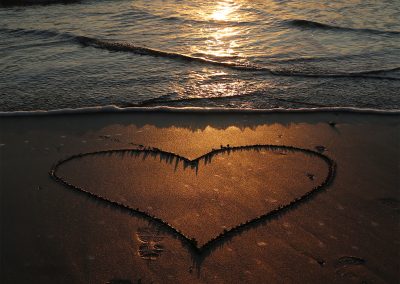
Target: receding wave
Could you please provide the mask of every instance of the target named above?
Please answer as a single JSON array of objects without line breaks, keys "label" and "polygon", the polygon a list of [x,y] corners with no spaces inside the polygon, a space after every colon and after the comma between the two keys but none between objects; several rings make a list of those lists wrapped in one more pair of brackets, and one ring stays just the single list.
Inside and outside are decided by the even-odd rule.
[{"label": "receding wave", "polygon": [[[264,97],[265,93],[258,91],[254,91],[256,92],[240,94],[224,96],[206,97],[186,97],[171,99],[169,95],[163,95],[159,97],[153,98],[148,99],[134,104],[130,104],[125,107],[151,107],[163,105],[164,106],[168,106],[172,104],[179,103],[184,103],[198,101],[214,101],[234,99],[247,98],[262,95]],[[284,102],[293,103],[300,105],[311,107],[322,108],[333,107],[333,106],[301,101],[291,99],[287,99],[274,96],[269,98],[272,100]]]},{"label": "receding wave", "polygon": [[165,106],[151,107],[129,107],[123,108],[113,105],[107,105],[109,106],[104,106],[81,108],[77,108],[73,109],[71,108],[51,110],[23,111],[0,112],[0,117],[31,116],[46,116],[59,115],[78,114],[101,113],[140,113],[145,112],[188,113],[228,113],[232,114],[237,113],[315,113],[333,112],[338,113],[360,113],[371,114],[394,115],[400,115],[400,110],[386,110],[366,108],[344,107],[305,108],[283,108],[261,109],[235,108],[218,108],[196,107],[169,107]]},{"label": "receding wave", "polygon": [[[400,81],[400,78],[387,76],[386,73],[400,70],[400,67],[388,69],[370,70],[358,72],[306,73],[286,68],[280,69],[275,66],[266,67],[250,63],[245,64],[232,61],[223,62],[190,55],[166,51],[135,45],[131,43],[119,41],[98,39],[91,37],[76,35],[48,30],[11,29],[5,28],[0,28],[0,32],[20,35],[39,36],[49,38],[56,38],[80,44],[81,46],[97,48],[117,52],[128,52],[139,55],[146,56],[158,57],[187,62],[193,62],[210,65],[214,65],[235,70],[265,73],[271,75],[293,77],[318,78],[353,78],[387,80],[393,80]],[[378,76],[382,74],[385,76]]]},{"label": "receding wave", "polygon": [[374,34],[389,35],[400,35],[400,31],[390,31],[373,29],[363,28],[354,28],[337,26],[318,22],[307,20],[299,19],[296,19],[292,20],[288,20],[287,23],[293,26],[303,28],[312,29],[333,30],[349,31],[358,32],[370,33]]}]

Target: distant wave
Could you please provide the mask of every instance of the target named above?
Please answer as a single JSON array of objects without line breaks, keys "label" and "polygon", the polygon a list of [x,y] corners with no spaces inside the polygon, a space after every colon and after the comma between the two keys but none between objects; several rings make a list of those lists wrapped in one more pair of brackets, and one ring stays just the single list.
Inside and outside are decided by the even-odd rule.
[{"label": "distant wave", "polygon": [[89,46],[97,48],[104,49],[111,51],[129,52],[140,55],[144,55],[156,57],[163,57],[171,59],[176,59],[185,61],[198,62],[204,63],[212,65],[217,65],[233,69],[252,71],[271,71],[265,68],[254,65],[243,65],[234,63],[226,62],[221,62],[208,59],[201,57],[192,56],[184,54],[177,53],[164,51],[146,47],[140,46],[135,45],[127,42],[123,42],[107,40],[102,40],[94,38],[82,36],[78,36],[74,39],[78,42],[84,46]]},{"label": "distant wave", "polygon": [[86,47],[91,47],[119,52],[128,52],[139,55],[158,57],[189,62],[195,62],[205,64],[218,66],[235,70],[266,73],[272,75],[292,77],[319,78],[352,78],[388,80],[393,80],[400,81],[400,78],[378,75],[400,70],[400,67],[390,69],[376,70],[370,70],[358,72],[318,73],[306,73],[288,69],[279,69],[273,66],[267,67],[249,63],[245,64],[233,62],[222,62],[201,57],[166,51],[135,45],[131,43],[109,40],[104,40],[91,37],[75,35],[66,33],[61,33],[49,30],[39,30],[17,29],[0,28],[0,32],[21,35],[31,35],[40,36],[48,38],[57,38],[74,42]]},{"label": "distant wave", "polygon": [[386,35],[400,35],[400,31],[389,31],[373,29],[361,28],[354,28],[337,26],[318,22],[307,20],[299,19],[296,19],[292,20],[288,20],[287,23],[293,26],[302,28],[313,29],[334,30],[349,31],[358,32],[362,32],[375,34]]},{"label": "distant wave", "polygon": [[0,2],[0,7],[24,6],[43,5],[65,4],[70,4],[79,3],[82,1],[80,0],[31,0],[21,0],[17,1],[13,0],[3,0],[1,1]]},{"label": "distant wave", "polygon": [[[224,25],[231,26],[236,26],[249,25],[257,23],[256,21],[248,21],[227,19],[223,20],[211,19],[204,19],[189,17],[182,15],[175,15],[171,16],[161,13],[155,13],[152,11],[143,9],[132,5],[132,9],[122,15],[131,15],[137,17],[142,17],[146,19],[156,19],[160,21],[180,23],[181,24],[185,23],[188,24],[208,24],[206,25],[214,24],[220,26],[226,26]],[[116,17],[118,18],[122,16],[120,14],[111,17]]]},{"label": "distant wave", "polygon": [[396,68],[384,69],[370,70],[366,71],[352,72],[328,73],[304,73],[295,71],[287,70],[277,70],[270,72],[275,75],[286,76],[300,77],[319,78],[351,78],[374,79],[384,79],[389,80],[400,81],[400,78],[396,77],[380,76],[375,76],[377,75],[400,70],[400,67],[394,67]]},{"label": "distant wave", "polygon": [[[46,37],[57,37],[61,35],[63,35],[62,34],[56,31],[48,30],[40,30],[24,29],[20,28],[14,29],[7,28],[3,27],[5,28],[0,28],[0,32],[4,33],[20,35],[34,35]],[[70,36],[71,39],[74,36]]]},{"label": "distant wave", "polygon": [[352,60],[360,58],[362,59],[382,56],[382,52],[370,52],[366,51],[368,52],[356,53],[344,54],[321,56],[302,56],[294,58],[276,58],[270,57],[266,58],[270,63],[277,64],[297,63],[318,62],[329,62],[343,60]]},{"label": "distant wave", "polygon": [[359,72],[359,74],[366,74],[364,75],[373,74],[378,74],[391,72],[395,72],[400,71],[400,67],[393,67],[395,68],[380,69],[368,71]]},{"label": "distant wave", "polygon": [[260,114],[267,113],[327,113],[325,112],[348,113],[379,114],[382,115],[400,115],[400,110],[385,110],[364,108],[344,107],[307,108],[286,109],[284,108],[262,109],[225,108],[190,107],[168,107],[164,106],[152,107],[131,107],[123,108],[113,105],[107,105],[109,106],[104,106],[81,108],[71,109],[73,108],[50,110],[24,111],[0,112],[0,117],[34,116],[46,116],[59,115],[78,114],[101,113],[144,113],[148,112],[167,113],[228,113],[232,114],[239,113],[250,113]]},{"label": "distant wave", "polygon": [[125,42],[118,42],[105,40],[101,40],[93,38],[80,36],[76,38],[78,42],[85,46],[89,46],[114,51],[130,52],[136,54],[157,57],[163,57],[171,59],[177,59],[187,61],[204,63],[211,65],[215,65],[236,70],[259,72],[265,72],[273,75],[318,78],[345,78],[349,77],[353,78],[376,79],[400,80],[400,78],[383,76],[372,76],[380,73],[384,73],[399,69],[399,68],[358,72],[316,74],[299,72],[286,69],[282,70],[250,64],[242,64],[230,62],[221,62],[208,59],[201,57],[197,57],[178,53],[168,52],[150,48],[135,45]]},{"label": "distant wave", "polygon": [[223,20],[218,20],[210,19],[206,20],[196,19],[190,19],[182,17],[175,16],[167,17],[161,17],[160,15],[160,19],[164,21],[168,21],[181,23],[196,24],[205,24],[209,25],[211,24],[215,24],[219,26],[244,26],[253,24],[257,23],[254,21],[243,21]]}]

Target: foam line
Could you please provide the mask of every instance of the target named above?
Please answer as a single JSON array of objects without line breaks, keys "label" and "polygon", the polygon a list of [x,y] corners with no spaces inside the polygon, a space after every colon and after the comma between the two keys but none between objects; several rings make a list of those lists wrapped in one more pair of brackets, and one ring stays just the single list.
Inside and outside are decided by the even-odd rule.
[{"label": "foam line", "polygon": [[107,106],[102,106],[79,108],[74,109],[70,108],[51,110],[21,111],[0,112],[0,117],[40,116],[66,115],[81,114],[112,113],[145,113],[149,112],[166,113],[221,113],[244,114],[261,113],[259,114],[268,113],[325,113],[329,112],[373,114],[392,115],[400,115],[400,110],[392,109],[388,110],[365,108],[343,107],[330,107],[308,108],[287,109],[283,108],[263,109],[224,108],[194,107],[169,107],[165,106],[151,107],[129,107],[123,108],[113,105],[109,105]]}]

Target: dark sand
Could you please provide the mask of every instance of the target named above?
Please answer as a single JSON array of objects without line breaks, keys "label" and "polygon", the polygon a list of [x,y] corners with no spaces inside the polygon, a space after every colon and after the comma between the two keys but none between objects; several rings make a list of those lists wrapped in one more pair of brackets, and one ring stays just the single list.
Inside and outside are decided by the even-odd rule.
[{"label": "dark sand", "polygon": [[[400,203],[399,180],[400,143],[399,115],[379,115],[332,113],[286,114],[241,114],[127,113],[110,114],[70,115],[0,118],[1,283],[258,283],[397,283],[399,279]],[[57,162],[77,154],[101,152],[74,158],[59,165],[55,175],[76,187],[90,192],[85,195],[51,178],[49,172]],[[330,176],[330,168],[323,155],[337,163],[336,175],[327,185],[318,189]],[[285,145],[293,148],[263,146],[259,147],[235,148],[249,145]],[[294,204],[295,199],[311,192],[311,196]],[[264,214],[268,215],[254,222],[254,218]],[[209,153],[195,163],[190,161]],[[285,205],[283,212],[276,209]],[[250,220],[249,224],[236,227]],[[92,194],[103,197],[95,199]]]}]

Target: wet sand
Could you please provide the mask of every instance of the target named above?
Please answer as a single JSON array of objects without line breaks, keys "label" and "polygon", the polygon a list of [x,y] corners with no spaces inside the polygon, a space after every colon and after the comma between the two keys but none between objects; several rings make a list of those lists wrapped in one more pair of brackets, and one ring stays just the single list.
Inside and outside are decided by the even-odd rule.
[{"label": "wet sand", "polygon": [[348,114],[343,113],[259,114],[150,113],[142,113],[0,117],[1,283],[285,283],[396,283],[399,279],[400,203],[399,180],[400,142],[399,115]]}]

